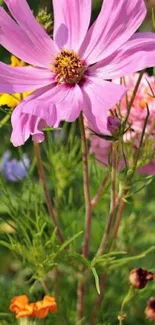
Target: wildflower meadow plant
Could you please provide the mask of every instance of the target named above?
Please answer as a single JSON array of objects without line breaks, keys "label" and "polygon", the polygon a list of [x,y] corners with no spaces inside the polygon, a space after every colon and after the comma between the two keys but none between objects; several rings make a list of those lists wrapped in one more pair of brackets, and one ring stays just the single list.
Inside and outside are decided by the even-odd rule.
[{"label": "wildflower meadow plant", "polygon": [[[106,80],[124,76],[128,74],[154,65],[154,59],[155,37],[153,33],[140,33],[134,34],[142,22],[146,14],[146,8],[143,0],[121,0],[117,6],[115,0],[104,0],[99,16],[93,25],[89,28],[91,13],[91,0],[78,0],[71,1],[63,0],[59,3],[55,0],[53,1],[54,17],[54,41],[50,38],[36,20],[25,0],[19,1],[5,0],[6,4],[15,21],[1,8],[0,13],[1,43],[6,49],[32,66],[26,67],[12,68],[1,62],[1,77],[0,92],[15,93],[35,90],[35,92],[31,95],[16,108],[12,115],[13,131],[11,141],[16,146],[22,145],[31,134],[34,140],[39,142],[43,141],[44,137],[42,130],[45,125],[52,126],[58,126],[61,120],[72,122],[79,117],[81,110],[93,124],[99,128],[102,121],[103,132],[106,130],[106,120],[108,110],[119,101],[127,89],[122,85],[116,85]],[[11,32],[12,37],[8,37]]]},{"label": "wildflower meadow plant", "polygon": [[[2,256],[0,268],[0,325],[14,325],[17,321],[22,325],[52,324],[103,325],[148,324],[148,320],[155,321],[154,281],[155,277],[154,254],[155,250],[154,237],[155,228],[153,218],[155,211],[154,205],[155,143],[155,34],[151,31],[143,33],[147,11],[143,0],[101,0],[101,9],[96,10],[97,0],[52,0],[52,12],[48,12],[49,2],[44,0],[37,7],[37,0],[32,11],[25,0],[5,0],[0,7],[0,39],[2,59],[0,63],[0,133],[1,137],[0,214],[0,256]],[[99,12],[95,21],[94,14]]]}]

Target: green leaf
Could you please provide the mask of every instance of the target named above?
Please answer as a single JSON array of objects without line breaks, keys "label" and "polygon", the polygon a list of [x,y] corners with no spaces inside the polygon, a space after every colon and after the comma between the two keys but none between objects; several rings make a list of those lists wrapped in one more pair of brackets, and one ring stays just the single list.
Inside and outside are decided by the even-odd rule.
[{"label": "green leaf", "polygon": [[110,252],[103,255],[97,256],[92,260],[91,265],[93,268],[96,264],[103,263],[104,263],[104,264],[115,259],[118,255],[123,255],[128,253],[124,251],[120,251],[118,252],[112,251],[114,252]]},{"label": "green leaf", "polygon": [[58,253],[59,253],[64,250],[67,246],[80,236],[83,232],[84,231],[80,231],[80,232],[70,238],[61,245],[58,251]]},{"label": "green leaf", "polygon": [[112,269],[118,267],[123,267],[121,266],[137,260],[140,259],[144,258],[145,257],[150,253],[154,251],[155,251],[155,246],[150,247],[149,249],[142,253],[138,255],[129,257],[116,260],[112,262],[110,268]]},{"label": "green leaf", "polygon": [[75,258],[75,261],[77,261],[83,264],[85,267],[90,268],[90,262],[83,256],[78,253],[74,252],[72,254],[72,252],[67,255],[70,257]]},{"label": "green leaf", "polygon": [[95,268],[93,267],[92,266],[91,270],[94,276],[95,281],[96,289],[98,293],[99,295],[100,293],[100,289],[99,278]]}]

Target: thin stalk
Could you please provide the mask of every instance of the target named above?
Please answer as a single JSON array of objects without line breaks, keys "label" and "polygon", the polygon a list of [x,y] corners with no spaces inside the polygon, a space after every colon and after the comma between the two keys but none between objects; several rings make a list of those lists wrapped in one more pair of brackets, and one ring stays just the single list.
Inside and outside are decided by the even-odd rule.
[{"label": "thin stalk", "polygon": [[[78,325],[83,325],[84,323],[84,314],[85,298],[85,281],[83,278],[79,280],[77,292],[77,313],[78,321]],[[83,270],[82,271],[83,273]]]},{"label": "thin stalk", "polygon": [[[111,159],[112,163],[111,178],[111,195],[110,210],[106,229],[102,239],[98,250],[96,254],[96,256],[98,256],[102,254],[105,248],[108,241],[115,211],[116,208],[119,203],[122,194],[122,190],[120,190],[120,192],[116,198],[116,187],[117,159],[117,145],[114,141],[112,144],[112,155]],[[93,306],[93,311],[92,311],[90,324],[92,325],[96,325],[96,322],[98,311],[102,302],[104,289],[106,280],[106,273],[102,274],[102,275],[100,279],[100,294],[97,295],[95,302]]]},{"label": "thin stalk", "polygon": [[111,203],[110,210],[113,210],[115,208],[116,192],[116,180],[117,164],[117,146],[115,142],[113,142],[112,145],[112,155],[111,159],[112,163],[111,178]]},{"label": "thin stalk", "polygon": [[[109,215],[106,230],[101,242],[100,246],[97,252],[96,256],[102,254],[106,246],[109,236],[112,224],[115,211],[118,205],[119,205],[118,212],[116,217],[116,221],[114,227],[113,235],[113,239],[116,238],[118,231],[120,223],[125,207],[125,201],[123,201],[123,197],[128,193],[128,190],[123,191],[122,188],[116,199],[114,187],[114,181],[111,190],[111,202]],[[102,301],[105,283],[104,280],[105,276],[105,272],[101,277],[100,283],[104,283],[100,289],[100,295],[97,295],[96,301],[95,301],[91,318],[91,325],[96,325],[97,314],[100,307]],[[144,73],[144,69],[140,74],[133,92],[132,98],[128,104],[128,110],[127,115],[124,122],[126,124],[127,121],[136,95],[142,78]],[[112,175],[113,173],[112,179],[114,176],[114,169]]]},{"label": "thin stalk", "polygon": [[[91,200],[90,191],[89,172],[88,167],[88,156],[87,143],[84,124],[83,115],[81,114],[79,119],[80,121],[81,140],[82,150],[83,170],[84,189],[85,207],[85,227],[84,240],[82,252],[83,256],[87,258],[89,253],[90,239],[91,232],[92,214]],[[78,325],[82,325],[84,321],[84,315],[85,295],[85,270],[83,269],[82,268],[81,273],[83,273],[83,277],[79,280],[78,286],[77,297],[77,305]]]},{"label": "thin stalk", "polygon": [[113,232],[112,239],[112,243],[111,250],[113,246],[113,244],[117,236],[118,232],[118,231],[120,224],[125,208],[126,203],[125,201],[121,199],[120,202],[118,210],[116,217],[116,219]]},{"label": "thin stalk", "polygon": [[145,132],[149,116],[149,109],[147,104],[147,112],[146,119],[145,119],[143,128],[140,140],[139,146],[137,152],[136,159],[134,167],[134,173],[136,170],[138,161],[140,157],[141,149],[142,147],[145,134]]},{"label": "thin stalk", "polygon": [[100,294],[97,295],[93,308],[92,312],[91,317],[90,325],[96,325],[96,322],[98,311],[101,305],[103,297],[103,294],[105,286],[106,278],[106,274],[104,274],[106,273],[102,274],[100,281]]},{"label": "thin stalk", "polygon": [[47,280],[41,280],[41,283],[45,293],[46,294],[48,295],[49,294],[49,290],[48,285],[46,281]]},{"label": "thin stalk", "polygon": [[82,114],[81,114],[80,118],[80,122],[81,140],[82,150],[83,170],[83,177],[84,187],[85,207],[85,232],[84,236],[83,253],[84,257],[88,257],[90,240],[91,231],[92,215],[91,201],[90,190],[89,174],[88,165],[88,156],[87,143],[85,131],[84,122]]},{"label": "thin stalk", "polygon": [[[118,232],[118,231],[120,224],[125,208],[126,202],[122,199],[121,198],[118,210],[114,227],[112,239],[112,244],[111,249],[113,246],[113,244],[117,236]],[[143,143],[145,132],[149,116],[149,109],[147,104],[147,113],[143,128],[140,140],[140,143],[137,152],[135,163],[132,175],[130,177],[130,182],[134,174],[134,173],[136,170],[138,162],[140,156],[141,150]],[[128,191],[127,189],[124,194],[125,196],[128,192]]]},{"label": "thin stalk", "polygon": [[105,232],[101,241],[101,243],[98,250],[96,255],[98,256],[98,255],[102,254],[106,246],[107,242],[109,238],[110,232],[112,225],[114,214],[116,208],[119,203],[121,193],[120,195],[120,192],[117,198],[116,197],[116,182],[117,164],[117,146],[115,142],[113,142],[112,147],[112,159],[111,157],[112,162],[111,179],[111,195],[110,210],[107,224]]},{"label": "thin stalk", "polygon": [[104,177],[103,181],[99,187],[96,194],[92,200],[91,199],[91,204],[92,208],[96,207],[97,204],[100,199],[105,188],[108,182],[109,176],[109,172],[105,175],[105,179]]},{"label": "thin stalk", "polygon": [[142,70],[139,75],[138,79],[133,92],[130,102],[129,102],[127,114],[125,120],[125,124],[128,120],[128,116],[129,117],[132,106],[136,95],[141,81],[143,76],[145,72],[145,70]]},{"label": "thin stalk", "polygon": [[38,171],[40,179],[40,181],[42,185],[44,192],[49,213],[49,214],[51,217],[55,227],[57,228],[57,235],[61,243],[65,242],[64,241],[64,238],[60,227],[59,224],[56,212],[53,206],[48,189],[46,181],[44,169],[41,156],[40,148],[39,144],[34,142],[34,149],[37,161]]},{"label": "thin stalk", "polygon": [[9,120],[11,115],[10,112],[0,121],[0,128],[2,128]]},{"label": "thin stalk", "polygon": [[[100,282],[100,296],[98,293],[93,307],[93,308],[90,325],[96,325],[96,321],[98,312],[100,308],[102,302],[105,285],[106,279],[106,272],[105,272],[101,275]],[[108,228],[113,219],[114,213],[117,207],[120,203],[121,202],[125,202],[121,199],[127,194],[127,190],[123,191],[121,187],[120,190],[120,192],[117,197],[115,201],[115,205],[111,211],[109,215],[107,227],[108,230],[110,228]],[[105,235],[103,237],[100,247],[96,255],[97,256],[103,253],[104,248],[105,249],[108,238],[105,233]]]}]

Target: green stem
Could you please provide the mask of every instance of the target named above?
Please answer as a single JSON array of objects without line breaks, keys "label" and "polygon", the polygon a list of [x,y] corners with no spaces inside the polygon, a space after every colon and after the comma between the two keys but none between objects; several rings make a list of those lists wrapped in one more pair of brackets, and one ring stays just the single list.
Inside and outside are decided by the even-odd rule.
[{"label": "green stem", "polygon": [[128,120],[132,106],[136,95],[141,81],[143,76],[145,72],[145,70],[142,70],[139,75],[138,79],[133,92],[130,102],[129,102],[127,114],[125,119],[124,124],[126,124]]},{"label": "green stem", "polygon": [[[89,171],[88,168],[88,158],[87,141],[85,132],[84,121],[82,113],[81,114],[79,119],[80,123],[81,139],[82,150],[83,172],[84,189],[85,207],[85,228],[84,239],[83,248],[82,250],[83,256],[87,258],[89,253],[90,239],[91,234],[92,214],[91,198],[90,193]],[[82,325],[84,321],[84,316],[85,294],[85,271],[83,268],[80,272],[84,274],[83,275],[80,279],[78,284],[77,297],[77,307],[78,325]]]},{"label": "green stem", "polygon": [[125,190],[120,201],[116,217],[116,222],[115,220],[114,228],[112,236],[112,242],[110,251],[111,250],[113,249],[114,242],[117,236],[118,232],[118,231],[120,224],[125,208],[126,203],[123,199],[123,197],[127,195],[128,191],[129,190]]},{"label": "green stem", "polygon": [[82,150],[83,170],[84,189],[85,205],[85,231],[83,249],[83,253],[84,257],[88,257],[90,240],[91,231],[92,215],[91,201],[90,190],[89,174],[88,165],[88,155],[87,142],[86,137],[84,124],[83,115],[81,114],[80,118],[80,122],[81,140]]},{"label": "green stem", "polygon": [[45,172],[44,171],[41,155],[40,148],[39,144],[34,142],[34,149],[37,161],[38,168],[38,172],[40,177],[40,181],[42,185],[44,192],[46,200],[49,213],[53,221],[54,225],[57,229],[57,235],[61,243],[65,242],[64,241],[64,239],[61,228],[60,228],[57,215],[52,203],[48,189],[46,182]]},{"label": "green stem", "polygon": [[9,120],[11,115],[10,112],[0,121],[0,128],[2,128]]},{"label": "green stem", "polygon": [[115,211],[116,208],[119,203],[122,194],[122,190],[119,194],[117,198],[116,197],[116,182],[117,164],[117,145],[114,141],[112,144],[112,161],[111,180],[111,195],[110,210],[106,228],[105,232],[102,239],[98,250],[96,256],[101,255],[103,252],[107,244],[109,237],[112,225],[114,215]]},{"label": "green stem", "polygon": [[135,293],[135,289],[131,286],[130,286],[129,290],[125,296],[122,302],[120,313],[120,315],[118,317],[119,321],[119,325],[123,325],[123,322],[126,316],[125,311],[124,313],[124,308],[127,303],[132,299]]},{"label": "green stem", "polygon": [[109,172],[105,175],[105,179],[104,177],[103,181],[99,187],[96,194],[92,200],[91,201],[91,205],[93,209],[97,204],[100,199],[105,188],[108,182],[110,173]]},{"label": "green stem", "polygon": [[137,164],[140,157],[141,149],[142,147],[145,134],[145,132],[149,116],[149,109],[147,104],[147,114],[145,119],[143,128],[140,140],[140,142],[137,152],[135,163],[134,168],[134,172],[132,173],[134,173],[137,167]]}]

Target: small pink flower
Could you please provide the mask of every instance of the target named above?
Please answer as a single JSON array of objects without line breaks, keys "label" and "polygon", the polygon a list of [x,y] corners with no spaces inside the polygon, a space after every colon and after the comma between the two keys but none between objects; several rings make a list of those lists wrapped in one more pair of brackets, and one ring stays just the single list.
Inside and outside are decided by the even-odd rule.
[{"label": "small pink flower", "polygon": [[[146,74],[144,74],[139,87],[134,101],[131,109],[128,121],[130,125],[130,129],[123,135],[123,140],[127,145],[131,143],[133,146],[133,154],[138,150],[139,144],[145,121],[147,113],[146,107],[148,104],[149,110],[149,116],[146,127],[145,132],[145,137],[149,135],[149,139],[155,139],[155,98],[152,96],[155,92],[155,84],[154,77],[150,77]],[[90,153],[94,154],[96,159],[102,167],[107,167],[110,161],[111,149],[112,142],[101,138],[94,135],[90,131],[88,132],[89,129],[93,129],[93,126],[87,121],[85,121],[86,128],[87,132],[87,137],[90,138]],[[152,159],[153,154],[154,150],[154,144],[151,147],[152,150],[148,153],[148,163],[143,166],[139,168],[139,172],[151,175],[155,174],[155,159]],[[130,89],[127,93],[128,101],[130,101],[138,78],[138,74],[134,74],[125,78],[126,87]],[[122,117],[122,120],[126,118],[127,112],[126,96],[124,96],[121,101],[119,111]],[[120,157],[118,165],[118,170],[125,168],[125,163],[122,157]],[[116,83],[120,83],[120,78],[113,81]],[[111,110],[118,113],[116,106]],[[113,121],[114,117],[109,117],[108,120]],[[116,119],[116,123],[115,124],[119,126],[119,120]]]},{"label": "small pink flower", "polygon": [[[124,141],[126,142],[130,142],[132,138],[136,138],[138,134],[141,135],[147,113],[147,112],[146,108],[148,104],[149,110],[149,117],[145,131],[146,134],[150,133],[150,129],[154,119],[154,123],[155,121],[155,99],[152,94],[155,94],[155,78],[152,76],[151,78],[146,72],[143,76],[131,109],[128,121],[131,126],[130,130],[124,135]],[[133,93],[134,88],[138,79],[139,75],[135,73],[126,77],[125,80],[126,85],[129,90],[127,93],[128,99],[128,101],[130,101]],[[125,96],[121,99],[120,108],[122,117],[126,118],[125,117],[127,113],[126,97]],[[155,124],[151,132],[151,136],[155,136]],[[120,83],[120,79],[115,79],[114,82],[118,84]]]},{"label": "small pink flower", "polygon": [[124,76],[147,67],[155,66],[155,35],[151,33],[134,33],[141,24],[146,14],[146,8],[143,0],[104,0],[102,6],[100,14],[93,25],[89,28],[91,13],[91,0],[53,0],[54,16],[54,41],[50,38],[35,19],[28,5],[26,0],[4,0],[14,20],[6,13],[4,9],[0,7],[0,43],[9,51],[32,66],[13,68],[1,62],[0,67],[0,92],[12,93],[36,90],[30,96],[17,106],[12,115],[12,123],[13,129],[11,140],[15,147],[21,145],[32,135],[34,141],[42,142],[44,138],[43,129],[44,125],[53,126],[58,126],[61,120],[71,122],[76,120],[82,110],[93,126],[99,129],[102,123],[102,131],[106,131],[108,110],[114,106],[124,94],[126,90],[125,86],[117,85],[106,80]]}]

